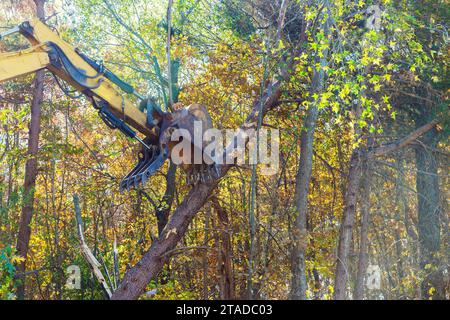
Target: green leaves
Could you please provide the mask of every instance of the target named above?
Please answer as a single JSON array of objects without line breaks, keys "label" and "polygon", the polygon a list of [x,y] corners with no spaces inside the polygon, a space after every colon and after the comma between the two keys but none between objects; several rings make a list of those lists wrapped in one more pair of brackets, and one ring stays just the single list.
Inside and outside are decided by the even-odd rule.
[{"label": "green leaves", "polygon": [[13,292],[14,286],[15,263],[23,261],[23,258],[15,255],[15,250],[10,246],[0,247],[0,300],[12,300],[16,298]]}]

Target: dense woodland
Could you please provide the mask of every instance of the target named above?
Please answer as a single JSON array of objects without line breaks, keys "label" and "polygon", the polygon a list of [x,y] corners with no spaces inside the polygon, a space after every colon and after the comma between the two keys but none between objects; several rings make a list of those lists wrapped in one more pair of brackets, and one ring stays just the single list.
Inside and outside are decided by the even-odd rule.
[{"label": "dense woodland", "polygon": [[[280,129],[280,166],[274,175],[261,175],[261,165],[225,165],[217,181],[188,186],[184,172],[168,161],[141,189],[119,193],[119,182],[137,161],[138,143],[107,127],[84,97],[75,99],[66,95],[48,70],[0,83],[0,299],[418,299],[450,299],[449,217],[447,199],[449,195],[448,25],[450,8],[446,0],[417,1],[283,0],[4,0],[0,1],[0,32],[36,16],[57,31],[63,39],[108,67],[144,95],[153,97],[163,110],[171,111],[175,105],[203,104],[211,114],[216,129],[247,127]],[[100,263],[103,285],[81,251],[75,210],[81,213],[85,242]],[[30,46],[24,38],[16,34],[0,41],[0,52],[20,50]],[[66,285],[71,265],[79,266],[81,273],[80,290]]]}]

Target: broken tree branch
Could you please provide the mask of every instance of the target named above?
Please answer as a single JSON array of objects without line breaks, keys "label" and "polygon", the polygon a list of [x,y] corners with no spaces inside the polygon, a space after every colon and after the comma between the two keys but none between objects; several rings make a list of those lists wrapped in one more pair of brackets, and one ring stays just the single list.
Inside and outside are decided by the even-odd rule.
[{"label": "broken tree branch", "polygon": [[79,200],[78,195],[74,194],[73,199],[75,210],[77,225],[78,234],[80,243],[80,247],[82,254],[86,260],[90,267],[94,275],[100,283],[102,287],[108,296],[108,298],[111,298],[112,292],[107,283],[100,269],[101,265],[89,248],[86,243],[84,237],[83,224],[81,214],[81,210],[79,204]]},{"label": "broken tree branch", "polygon": [[371,158],[385,155],[392,152],[396,151],[412,143],[418,138],[429,131],[433,128],[438,124],[438,120],[435,119],[429,123],[422,126],[412,132],[408,135],[392,143],[378,147],[372,150],[368,153],[368,157]]},{"label": "broken tree branch", "polygon": [[[159,238],[153,242],[151,246],[138,263],[125,274],[120,285],[111,298],[114,300],[126,300],[136,299],[140,296],[151,279],[155,278],[163,267],[170,257],[166,253],[174,249],[187,230],[190,223],[196,214],[208,200],[212,192],[216,188],[219,179],[225,175],[230,168],[230,165],[224,165],[221,169],[220,177],[216,180],[208,183],[199,183],[190,190],[179,206],[174,212]],[[292,54],[287,60],[277,80],[269,81],[263,93],[253,103],[252,110],[241,127],[243,129],[247,129],[256,128],[259,111],[264,116],[270,109],[276,106],[277,102],[281,95],[281,89],[283,82],[288,79],[296,61],[294,58],[297,54]]]}]

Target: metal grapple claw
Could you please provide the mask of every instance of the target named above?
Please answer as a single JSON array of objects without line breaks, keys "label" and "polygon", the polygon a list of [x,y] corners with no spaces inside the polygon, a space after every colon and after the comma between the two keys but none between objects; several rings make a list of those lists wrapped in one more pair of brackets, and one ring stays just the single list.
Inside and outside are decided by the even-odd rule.
[{"label": "metal grapple claw", "polygon": [[[196,134],[195,124],[201,122],[201,129],[206,130],[212,128],[212,120],[207,110],[204,106],[197,104],[193,104],[187,107],[177,109],[170,113],[164,113],[154,107],[150,107],[152,104],[146,101],[148,119],[147,120],[149,127],[157,127],[158,140],[150,140],[150,136],[145,141],[140,141],[143,147],[139,155],[138,163],[126,176],[120,183],[120,191],[129,190],[133,188],[137,188],[142,185],[164,164],[165,160],[171,157],[171,151],[175,144],[171,139],[175,129],[182,129],[189,133],[187,136],[183,136],[183,142],[185,138],[194,149],[199,147],[192,139]],[[207,183],[219,177],[220,173],[220,169],[215,165],[209,165],[205,163],[192,164],[193,153],[184,152],[180,159],[180,167],[186,172],[188,184],[195,185],[199,183]],[[137,138],[134,133],[133,137]]]},{"label": "metal grapple claw", "polygon": [[138,188],[140,185],[144,185],[151,175],[153,175],[164,163],[168,156],[167,150],[161,150],[159,146],[153,145],[150,150],[144,147],[139,154],[139,158],[137,164],[123,179],[120,184],[120,192],[134,188]]}]

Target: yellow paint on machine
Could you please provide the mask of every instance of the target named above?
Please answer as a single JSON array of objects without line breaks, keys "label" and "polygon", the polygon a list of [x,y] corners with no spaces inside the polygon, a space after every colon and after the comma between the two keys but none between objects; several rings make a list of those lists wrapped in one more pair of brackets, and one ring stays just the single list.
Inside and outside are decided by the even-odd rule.
[{"label": "yellow paint on machine", "polygon": [[90,90],[109,104],[113,113],[120,118],[125,118],[125,122],[146,136],[157,139],[155,132],[147,126],[147,120],[146,115],[133,105],[109,80],[102,75],[97,75],[97,71],[84,60],[75,50],[72,46],[63,40],[47,26],[38,19],[30,21],[30,26],[34,29],[31,34],[23,34],[33,46],[28,49],[16,52],[0,54],[0,82],[8,80],[31,73],[44,68],[48,69],[56,75],[66,81],[79,91],[86,89],[80,86],[67,74],[65,70],[52,66],[47,52],[49,48],[46,43],[51,42],[57,45],[64,53],[76,68],[84,70],[86,75],[95,78],[87,78],[87,87],[94,87],[100,84],[97,88]]}]

